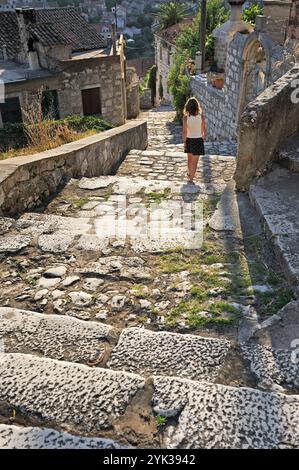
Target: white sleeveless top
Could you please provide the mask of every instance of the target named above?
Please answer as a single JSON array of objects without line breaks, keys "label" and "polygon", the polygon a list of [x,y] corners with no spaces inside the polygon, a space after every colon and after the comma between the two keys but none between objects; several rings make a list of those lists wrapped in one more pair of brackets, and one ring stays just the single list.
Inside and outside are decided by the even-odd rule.
[{"label": "white sleeveless top", "polygon": [[190,138],[201,138],[202,136],[202,132],[201,128],[202,122],[202,116],[200,112],[198,115],[194,116],[187,116],[187,137]]}]

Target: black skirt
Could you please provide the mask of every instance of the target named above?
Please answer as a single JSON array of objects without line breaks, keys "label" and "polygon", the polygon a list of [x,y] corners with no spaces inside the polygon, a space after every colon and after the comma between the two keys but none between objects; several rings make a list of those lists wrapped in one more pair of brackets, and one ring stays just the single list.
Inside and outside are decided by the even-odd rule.
[{"label": "black skirt", "polygon": [[186,141],[185,149],[185,153],[189,153],[194,155],[195,156],[205,155],[204,142],[205,141],[201,138],[187,138]]}]

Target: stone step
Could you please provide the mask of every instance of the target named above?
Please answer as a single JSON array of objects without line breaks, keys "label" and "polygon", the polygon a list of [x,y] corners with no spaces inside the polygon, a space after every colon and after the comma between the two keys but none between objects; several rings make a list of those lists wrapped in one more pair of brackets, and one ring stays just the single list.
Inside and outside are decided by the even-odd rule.
[{"label": "stone step", "polygon": [[[139,414],[148,420],[153,420],[153,413],[171,419],[162,436],[161,447],[170,449],[181,448],[297,448],[299,444],[299,396],[265,392],[249,388],[238,388],[166,376],[151,376],[152,389],[147,390],[144,379],[135,374],[104,369],[94,369],[81,365],[49,359],[41,359],[21,354],[0,354],[0,400],[16,411],[16,418],[21,413],[31,419],[38,419],[45,427],[53,427],[59,432],[66,431],[72,434],[90,435],[99,437],[108,434],[118,441],[122,441],[135,429]],[[152,408],[145,413],[148,403],[152,404]]]},{"label": "stone step", "polygon": [[289,170],[275,165],[273,170],[265,176],[259,179],[253,184],[250,187],[249,193],[251,201],[256,209],[264,226],[266,234],[272,243],[277,257],[290,283],[294,289],[297,289],[299,281],[299,228],[298,211],[299,189],[299,175],[293,173]]},{"label": "stone step", "polygon": [[299,171],[299,133],[296,133],[287,139],[286,139],[278,151],[278,156],[280,161],[282,165],[286,166],[291,172],[298,173]]},{"label": "stone step", "polygon": [[204,381],[214,381],[225,361],[226,356],[230,348],[230,342],[226,340],[222,340],[211,338],[206,338],[188,334],[182,334],[163,332],[156,333],[151,331],[139,328],[129,328],[122,331],[118,344],[112,353],[107,365],[110,369],[119,370],[147,375],[158,374],[172,376],[177,376]]},{"label": "stone step", "polygon": [[174,449],[181,448],[186,449],[217,448],[250,449],[299,448],[299,395],[291,396],[275,393],[269,393],[249,388],[236,388],[227,386],[196,382],[184,379],[155,376],[153,381],[154,389],[153,402],[155,414],[176,418],[177,424],[170,424],[166,431],[162,444],[163,448]]},{"label": "stone step", "polygon": [[[99,178],[85,179],[79,182],[79,189],[93,192],[91,198],[97,195],[97,190],[105,185],[111,185],[115,194],[110,197],[109,201],[100,201],[92,199],[80,209],[70,211],[70,216],[66,215],[28,213],[24,215],[17,221],[13,221],[10,232],[0,237],[0,253],[15,253],[30,246],[37,246],[42,252],[51,253],[61,253],[78,251],[83,252],[100,252],[110,246],[129,246],[136,252],[159,252],[179,246],[188,248],[200,245],[201,241],[203,221],[200,217],[194,218],[195,210],[200,210],[200,201],[196,204],[199,194],[213,193],[216,189],[207,184],[193,185],[172,183],[167,181],[155,181],[138,178],[131,180],[127,177],[112,177],[106,181],[104,176]],[[138,203],[128,197],[138,196]],[[78,190],[78,186],[74,186],[74,191]],[[155,194],[159,200],[156,203]]]},{"label": "stone step", "polygon": [[145,384],[144,379],[137,375],[125,372],[120,372],[97,368],[91,368],[84,365],[42,358],[38,358],[25,354],[0,354],[0,400],[15,408],[18,416],[19,409],[31,418],[37,418],[46,426],[50,423],[55,423],[55,427],[60,431],[65,431],[73,433],[100,435],[99,433],[113,429],[120,418],[126,411],[136,394],[144,388]]},{"label": "stone step", "polygon": [[4,307],[0,307],[0,343],[2,346],[2,352],[9,353],[23,353],[49,357],[54,359],[68,361],[84,363],[98,363],[100,357],[108,355],[111,348],[111,343],[115,334],[112,327],[99,323],[90,321],[86,322],[70,317],[58,315],[48,315],[17,309]]},{"label": "stone step", "polygon": [[22,427],[14,425],[10,425],[0,424],[0,448],[3,449],[126,449],[129,447],[109,439],[92,438],[77,436],[64,432],[59,432],[50,428],[26,427]]},{"label": "stone step", "polygon": [[249,339],[241,345],[244,357],[249,361],[251,370],[258,379],[260,387],[268,389],[299,393],[299,303],[298,301],[293,301],[284,306],[280,311],[263,322],[253,331]]}]

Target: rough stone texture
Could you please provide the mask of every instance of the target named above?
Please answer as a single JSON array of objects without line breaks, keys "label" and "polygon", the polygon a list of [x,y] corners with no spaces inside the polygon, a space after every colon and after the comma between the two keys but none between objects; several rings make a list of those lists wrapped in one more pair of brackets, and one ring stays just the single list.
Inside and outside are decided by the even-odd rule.
[{"label": "rough stone texture", "polygon": [[0,253],[15,253],[26,247],[30,244],[31,240],[31,237],[24,237],[20,235],[11,236],[7,235],[5,236],[0,237]]},{"label": "rough stone texture", "polygon": [[[260,35],[255,31],[244,33],[244,29],[251,30],[251,26],[243,27],[243,33],[223,31],[230,22],[226,22],[213,32],[216,33],[215,60],[219,62],[219,67],[224,69],[225,75],[224,87],[220,90],[213,87],[209,82],[207,74],[198,75],[191,77],[191,92],[200,99],[206,118],[208,139],[236,139],[238,131],[238,122],[246,104],[253,100],[261,91],[258,86],[258,82],[252,78],[258,71],[258,57],[252,56],[254,46],[258,41],[262,46],[265,52],[265,65],[267,76],[264,85],[264,89],[271,83],[276,81],[294,65],[294,50],[275,43],[268,35],[263,33]],[[231,27],[238,27],[238,22],[234,22]],[[253,69],[257,64],[257,71]]]},{"label": "rough stone texture", "polygon": [[196,380],[206,380],[211,381],[215,379],[220,369],[223,365],[225,358],[230,347],[229,341],[223,340],[205,338],[191,335],[184,335],[164,332],[156,333],[138,328],[132,328],[123,330],[117,346],[113,351],[110,359],[108,363],[108,367],[116,370],[125,370],[129,372],[137,372],[143,374],[153,374],[172,375],[179,376]]},{"label": "rough stone texture", "polygon": [[147,88],[146,88],[140,98],[140,108],[144,110],[147,110],[152,108],[152,93],[151,89]]},{"label": "rough stone texture", "polygon": [[250,203],[249,199],[246,195],[236,192],[235,187],[235,182],[231,181],[227,185],[217,206],[216,210],[209,220],[209,226],[216,231],[229,231],[235,236],[242,239],[246,236],[260,235],[262,231],[261,225],[256,223],[256,214]]},{"label": "rough stone texture", "polygon": [[137,118],[140,112],[140,101],[139,82],[139,78],[134,67],[126,67],[126,77],[127,109],[127,119]]},{"label": "rough stone texture", "polygon": [[[0,179],[0,187],[3,192],[4,196],[0,206],[0,215],[14,215],[40,204],[46,200],[51,194],[55,193],[60,186],[72,177],[76,178],[84,176],[90,177],[110,173],[131,149],[145,149],[147,145],[147,130],[145,122],[131,121],[120,127],[73,142],[52,150],[30,156],[22,156],[0,161],[0,173],[4,175]],[[7,167],[13,167],[7,176],[6,170]]]},{"label": "rough stone texture", "polygon": [[279,160],[282,165],[287,166],[290,171],[298,173],[299,171],[299,133],[295,133],[289,138],[284,141],[278,150],[278,154]]},{"label": "rough stone texture", "polygon": [[105,277],[106,276],[116,279],[126,279],[139,281],[146,280],[150,279],[152,275],[150,269],[144,266],[144,262],[141,258],[133,257],[127,257],[129,258],[113,256],[115,257],[108,257],[101,259],[85,268],[77,270],[80,273],[90,277],[95,276]]},{"label": "rough stone texture", "polygon": [[262,323],[246,343],[242,344],[242,348],[245,358],[250,361],[252,371],[258,378],[261,383],[264,387],[270,387],[276,384],[285,388],[295,388],[299,389],[299,304],[296,300],[288,304],[278,313]]},{"label": "rough stone texture", "polygon": [[63,429],[71,430],[75,429],[81,432],[95,432],[102,431],[110,427],[119,416],[124,413],[136,392],[144,387],[144,380],[139,376],[123,372],[116,372],[103,369],[92,369],[86,366],[65,362],[61,362],[50,359],[37,359],[30,355],[16,354],[0,354],[0,371],[1,375],[0,392],[0,400],[5,400],[10,404],[16,407],[24,407],[28,413],[37,413],[46,421],[53,420]]},{"label": "rough stone texture", "polygon": [[296,66],[281,78],[273,85],[265,90],[259,97],[248,105],[242,116],[240,123],[240,135],[238,146],[237,166],[235,178],[237,183],[237,188],[241,190],[248,189],[254,177],[260,175],[271,166],[276,157],[275,151],[278,149],[283,140],[299,130],[299,103],[296,97],[296,92],[294,88],[294,81],[299,79],[299,68]]},{"label": "rough stone texture", "polygon": [[59,432],[53,429],[46,428],[28,427],[24,428],[12,425],[6,425],[0,424],[0,448],[3,449],[124,449],[129,448],[110,439],[91,438],[72,435],[68,433]]},{"label": "rough stone texture", "polygon": [[[148,208],[154,200],[158,203],[153,214],[153,226],[157,226],[161,216],[164,224],[173,219],[180,228],[182,223],[175,213],[176,204],[183,202],[192,216],[192,204],[204,208],[204,222],[207,222],[235,169],[234,155],[234,143],[206,143],[208,155],[201,160],[195,186],[185,184],[186,156],[182,151],[182,128],[173,120],[173,112],[162,109],[148,113],[150,145],[147,151],[135,150],[121,166],[122,175],[70,181],[48,204],[43,213],[26,214],[18,219],[0,219],[1,236],[31,237],[30,245],[18,253],[4,253],[1,258],[0,283],[0,301],[2,306],[22,308],[27,311],[14,313],[11,320],[0,321],[5,329],[4,341],[0,341],[0,350],[15,351],[0,355],[0,399],[6,420],[5,410],[13,408],[18,414],[13,422],[31,425],[46,426],[76,434],[110,437],[118,441],[119,435],[136,447],[142,447],[144,442],[164,447],[158,440],[152,405],[152,373],[173,374],[238,386],[256,386],[256,380],[236,343],[240,319],[255,320],[258,327],[259,296],[248,289],[231,289],[230,280],[243,283],[242,272],[247,285],[247,264],[264,262],[264,237],[259,236],[258,220],[254,221],[245,195],[237,196],[231,182],[218,206],[216,220],[220,231],[207,229],[207,244],[191,253],[182,243],[169,253],[165,253],[166,244],[160,248],[164,254],[158,255],[150,251],[153,247],[135,231],[134,245],[125,238],[124,219],[132,220],[137,214],[136,210]],[[258,392],[248,392],[245,400],[244,389],[220,387],[218,400],[212,384],[204,384],[200,390],[186,391],[185,385],[167,387],[172,378],[166,377],[166,384],[159,392],[162,398],[175,400],[180,410],[190,401],[179,422],[178,435],[174,430],[169,445],[175,445],[185,433],[187,445],[213,447],[216,437],[223,440],[223,446],[244,447],[243,430],[248,439],[260,435],[250,442],[251,447],[269,446],[278,441],[275,420],[283,422],[271,403],[267,409]],[[117,367],[129,367],[150,376],[146,379],[126,371],[115,372],[105,368],[112,350],[122,329],[126,329],[113,355]],[[235,237],[227,223],[232,212],[234,221],[239,209],[243,213],[237,220],[238,230],[249,237],[247,241]],[[109,246],[103,247],[113,215],[117,215],[120,221],[118,238],[109,235]],[[298,431],[294,423],[296,410],[290,412],[290,422],[285,443],[297,440]],[[251,280],[261,293],[267,283],[268,271]],[[111,325],[115,328],[99,338],[93,334],[102,327],[96,320]],[[261,414],[266,408],[265,431],[260,431]],[[141,325],[160,334],[140,330],[127,330]],[[242,335],[247,341],[252,335],[253,329]],[[286,283],[281,275],[281,290],[285,293]],[[272,257],[266,259],[269,268],[273,268]],[[70,362],[77,361],[87,362],[90,367]],[[175,424],[177,420],[170,420],[164,430]],[[224,152],[223,156],[213,156],[214,151]],[[134,251],[143,248],[144,252],[134,255]],[[224,341],[225,337],[231,344],[230,350]],[[233,251],[239,255],[226,258]],[[45,354],[53,359],[36,357]],[[65,268],[52,272],[53,267]],[[186,335],[191,332],[202,337]],[[172,336],[169,331],[181,332]],[[250,422],[251,417],[259,422]]]},{"label": "rough stone texture", "polygon": [[250,186],[250,199],[258,212],[265,229],[267,235],[273,244],[277,256],[291,284],[296,288],[299,282],[299,256],[298,252],[299,240],[299,224],[297,210],[297,204],[299,195],[298,174],[292,174],[289,170],[278,167],[274,167],[273,171]]},{"label": "rough stone texture", "polygon": [[248,388],[238,388],[194,382],[188,380],[163,377],[154,377],[154,410],[159,414],[178,417],[178,425],[169,427],[164,443],[167,448],[232,448],[236,449],[247,448],[253,449],[290,448],[299,448],[299,397],[264,392]]},{"label": "rough stone texture", "polygon": [[94,322],[85,322],[69,317],[63,317],[55,315],[47,315],[10,308],[0,307],[0,338],[3,342],[4,352],[17,353],[21,352],[46,356],[55,359],[61,359],[69,361],[86,363],[95,361],[106,349],[106,344],[109,344],[109,334],[113,331],[110,326],[101,324]]}]

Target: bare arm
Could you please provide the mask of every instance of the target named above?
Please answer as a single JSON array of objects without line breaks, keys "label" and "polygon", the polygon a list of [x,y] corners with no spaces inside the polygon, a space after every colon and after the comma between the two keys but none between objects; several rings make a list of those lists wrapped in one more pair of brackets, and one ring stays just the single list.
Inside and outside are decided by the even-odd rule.
[{"label": "bare arm", "polygon": [[183,121],[183,136],[184,144],[186,144],[187,134],[187,117],[185,114]]},{"label": "bare arm", "polygon": [[206,137],[206,123],[204,114],[202,114],[202,118],[201,129],[203,139],[207,138]]}]

